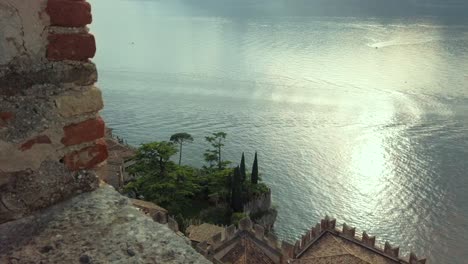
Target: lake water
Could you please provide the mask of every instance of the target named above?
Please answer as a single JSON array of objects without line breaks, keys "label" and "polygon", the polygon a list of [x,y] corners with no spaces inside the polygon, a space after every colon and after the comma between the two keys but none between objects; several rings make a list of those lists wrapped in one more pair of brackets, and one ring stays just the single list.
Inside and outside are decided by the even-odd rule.
[{"label": "lake water", "polygon": [[[273,189],[273,200],[280,210],[275,232],[283,239],[292,241],[325,216],[329,215],[378,237],[379,242],[389,241],[400,246],[404,254],[410,249],[429,258],[429,263],[467,263],[468,249],[468,24],[456,17],[468,13],[466,1],[411,1],[426,6],[401,8],[402,17],[397,18],[398,5],[374,6],[366,11],[355,7],[357,0],[340,9],[321,0],[295,6],[284,1],[170,0],[93,0],[94,22],[91,28],[97,39],[98,51],[95,60],[99,70],[99,85],[103,90],[106,107],[102,113],[110,127],[134,145],[149,141],[166,140],[175,132],[190,132],[197,140],[185,148],[183,163],[199,166],[203,165],[204,136],[219,131],[229,133],[224,156],[237,162],[244,150],[249,168],[256,150],[259,154],[259,164],[263,179]],[[446,12],[437,17],[436,9]]]}]

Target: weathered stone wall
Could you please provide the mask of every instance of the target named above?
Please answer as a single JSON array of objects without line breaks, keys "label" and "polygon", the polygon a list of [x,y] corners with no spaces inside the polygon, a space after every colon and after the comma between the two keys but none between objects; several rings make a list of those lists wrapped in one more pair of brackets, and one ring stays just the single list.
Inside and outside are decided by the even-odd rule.
[{"label": "weathered stone wall", "polygon": [[0,0],[0,223],[23,217],[33,211],[49,206],[75,194],[92,190],[98,187],[98,179],[94,170],[105,163],[108,155],[104,139],[105,125],[98,112],[103,106],[100,90],[93,85],[97,79],[96,66],[88,60],[93,57],[96,51],[94,38],[86,26],[92,21],[90,4],[82,0]]},{"label": "weathered stone wall", "polygon": [[106,185],[95,191],[82,194],[66,201],[24,218],[0,225],[0,263],[107,263],[118,264],[143,263],[206,264],[211,263],[191,248],[188,240],[177,235],[166,226],[155,222],[132,205],[128,198],[123,197],[110,186]]}]

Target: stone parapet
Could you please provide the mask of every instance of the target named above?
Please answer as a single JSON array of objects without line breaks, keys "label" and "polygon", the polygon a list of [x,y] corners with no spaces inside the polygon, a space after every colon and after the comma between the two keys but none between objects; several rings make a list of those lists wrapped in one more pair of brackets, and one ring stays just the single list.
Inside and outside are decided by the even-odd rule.
[{"label": "stone parapet", "polygon": [[205,264],[211,263],[194,250],[187,239],[176,234],[166,226],[155,222],[149,217],[132,205],[131,201],[120,194],[108,185],[104,185],[92,192],[85,193],[46,209],[42,212],[33,214],[27,217],[0,225],[0,263],[120,263],[124,264],[133,263],[182,263]]}]

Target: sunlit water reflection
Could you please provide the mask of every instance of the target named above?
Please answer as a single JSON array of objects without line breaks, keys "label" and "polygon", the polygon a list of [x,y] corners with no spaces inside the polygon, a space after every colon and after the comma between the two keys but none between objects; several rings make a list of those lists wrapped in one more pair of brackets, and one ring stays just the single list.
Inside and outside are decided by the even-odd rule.
[{"label": "sunlit water reflection", "polygon": [[[108,124],[134,145],[153,140],[167,140],[172,133],[185,131],[195,135],[195,143],[186,147],[184,162],[198,166],[202,165],[202,153],[206,146],[202,137],[216,130],[229,133],[225,156],[237,162],[242,151],[246,152],[247,161],[251,163],[254,151],[258,151],[264,181],[271,185],[279,214],[276,231],[281,238],[294,240],[326,214],[378,236],[381,243],[385,240],[428,256],[432,263],[463,263],[468,257],[468,181],[467,177],[468,137],[468,25],[444,25],[427,19],[387,20],[356,18],[284,17],[267,18],[192,15],[192,5],[176,5],[169,1],[94,1],[94,23],[92,29],[98,40],[97,62],[106,105],[103,114]],[[114,14],[126,14],[121,19]]]}]

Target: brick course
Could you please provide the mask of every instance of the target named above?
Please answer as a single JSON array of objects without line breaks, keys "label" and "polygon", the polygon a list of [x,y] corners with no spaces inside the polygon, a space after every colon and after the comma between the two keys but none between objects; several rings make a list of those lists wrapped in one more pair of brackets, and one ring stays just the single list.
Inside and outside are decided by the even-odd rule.
[{"label": "brick course", "polygon": [[83,27],[92,22],[91,8],[90,4],[84,1],[80,0],[49,0],[46,10],[50,17],[50,21],[52,26],[75,27]]},{"label": "brick course", "polygon": [[66,146],[76,145],[102,138],[105,136],[105,124],[103,120],[99,117],[100,118],[87,120],[80,123],[74,124],[69,125],[63,128],[64,132],[64,136],[60,142]]},{"label": "brick course", "polygon": [[106,160],[108,156],[108,152],[106,143],[104,139],[99,139],[101,140],[96,141],[96,144],[92,146],[84,148],[78,151],[75,151],[64,156],[63,160],[66,165],[70,170],[74,171],[84,169],[90,169],[95,167],[102,162]]},{"label": "brick course", "polygon": [[94,57],[96,50],[95,37],[91,34],[86,33],[86,34],[81,33],[79,34],[52,34],[48,36],[49,44],[47,50],[47,58],[52,61],[70,60],[81,61],[86,61],[90,58]]}]

